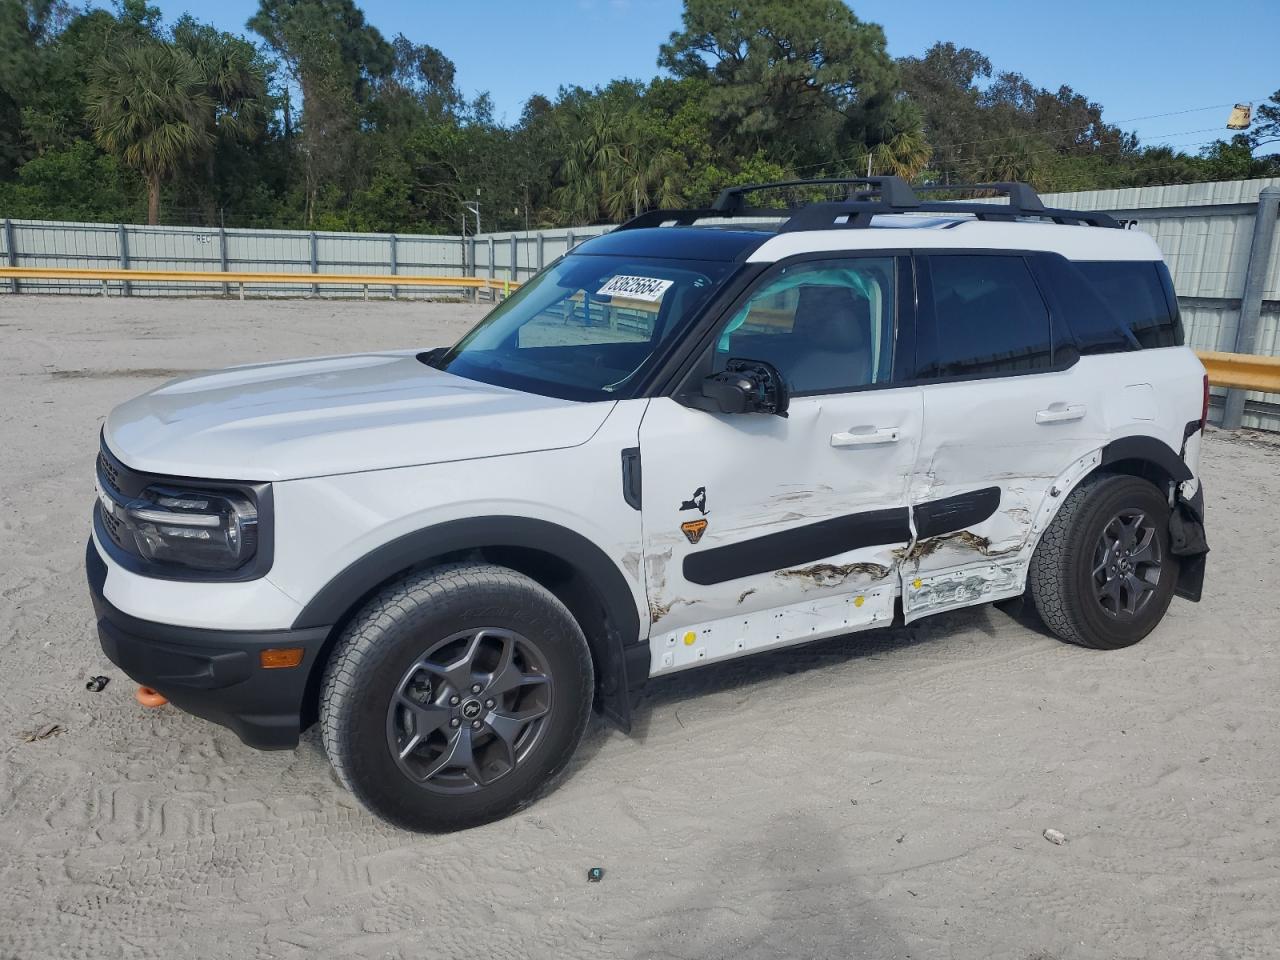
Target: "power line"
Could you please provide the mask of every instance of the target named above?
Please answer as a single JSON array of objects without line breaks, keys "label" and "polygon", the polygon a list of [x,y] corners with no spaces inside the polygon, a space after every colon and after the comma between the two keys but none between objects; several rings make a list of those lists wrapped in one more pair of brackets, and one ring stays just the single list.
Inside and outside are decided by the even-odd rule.
[{"label": "power line", "polygon": [[[1028,131],[949,144],[948,149],[978,144],[997,142],[1072,130],[1074,125]],[[1124,119],[1108,124],[1116,127],[1133,122],[1177,116],[1217,109],[1235,104],[1225,103]],[[801,166],[794,168],[797,173],[836,164],[845,164],[864,161],[868,150],[855,155]],[[1162,135],[1168,137],[1219,129],[1214,127],[1200,130],[1176,132]],[[974,161],[961,159],[950,161],[955,164],[969,163]],[[1005,158],[1013,154],[1005,154],[985,159]],[[1108,144],[1102,144],[1098,149],[1104,149]],[[1057,148],[1052,148],[1051,152],[1057,152]]]}]

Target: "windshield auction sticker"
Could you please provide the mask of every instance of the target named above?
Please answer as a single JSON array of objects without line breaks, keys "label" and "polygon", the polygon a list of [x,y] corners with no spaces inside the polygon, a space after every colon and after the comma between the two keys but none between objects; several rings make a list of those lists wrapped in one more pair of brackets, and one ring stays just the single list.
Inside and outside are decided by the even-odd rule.
[{"label": "windshield auction sticker", "polygon": [[613,277],[601,288],[597,291],[597,296],[607,296],[647,302],[658,302],[673,284],[672,280],[635,276],[618,275]]}]

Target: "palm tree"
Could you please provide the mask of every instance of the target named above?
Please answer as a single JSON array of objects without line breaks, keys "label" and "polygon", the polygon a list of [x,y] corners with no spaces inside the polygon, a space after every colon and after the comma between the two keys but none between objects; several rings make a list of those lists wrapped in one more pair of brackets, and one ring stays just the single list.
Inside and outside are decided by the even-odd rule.
[{"label": "palm tree", "polygon": [[647,152],[638,131],[633,128],[625,132],[618,146],[616,165],[605,178],[607,190],[604,200],[605,209],[612,219],[620,221],[639,214],[652,207],[675,207],[684,203],[680,188],[681,158],[672,151]]},{"label": "palm tree", "polygon": [[201,72],[190,56],[176,48],[156,43],[147,43],[126,47],[100,61],[94,70],[87,114],[98,144],[143,176],[148,188],[148,224],[158,224],[161,186],[177,171],[192,164],[210,148],[213,139],[206,120],[214,108]]},{"label": "palm tree", "polygon": [[681,204],[680,177],[683,167],[680,156],[669,150],[652,151],[634,114],[622,114],[609,106],[594,101],[576,115],[578,134],[569,141],[560,173],[563,184],[556,192],[556,201],[571,217],[581,222],[595,222],[603,218],[620,220],[639,213],[653,205],[672,206]]},{"label": "palm tree", "polygon": [[621,153],[617,138],[617,123],[614,113],[598,102],[593,102],[574,117],[578,130],[567,146],[560,173],[563,184],[556,192],[556,201],[569,217],[580,222],[592,223],[600,219],[602,207],[621,159]]},{"label": "palm tree", "polygon": [[257,60],[255,48],[242,38],[221,32],[186,15],[175,24],[172,31],[174,44],[191,58],[203,79],[209,105],[204,118],[205,129],[210,135],[210,147],[204,155],[205,179],[204,191],[207,222],[214,222],[216,202],[216,165],[217,145],[250,140],[263,129],[269,112],[269,95],[263,67]]}]

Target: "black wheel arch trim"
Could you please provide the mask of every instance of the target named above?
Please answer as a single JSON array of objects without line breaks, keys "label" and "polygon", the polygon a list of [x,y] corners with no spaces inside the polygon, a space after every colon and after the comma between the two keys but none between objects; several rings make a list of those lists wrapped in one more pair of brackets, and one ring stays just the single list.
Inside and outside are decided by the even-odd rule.
[{"label": "black wheel arch trim", "polygon": [[602,661],[597,664],[598,690],[602,712],[626,731],[630,728],[631,702],[648,677],[649,642],[640,636],[640,617],[634,597],[621,570],[601,548],[582,535],[556,523],[521,516],[483,516],[443,522],[402,535],[378,547],[347,566],[313,596],[294,621],[293,629],[339,624],[375,590],[395,576],[436,559],[476,550],[511,548],[531,549],[552,555],[571,567],[591,589],[602,607],[606,636],[593,638],[585,628],[593,653]]},{"label": "black wheel arch trim", "polygon": [[1160,440],[1149,436],[1130,436],[1113,440],[1102,448],[1101,466],[1125,460],[1147,461],[1158,466],[1176,482],[1180,483],[1193,478],[1192,472],[1176,451]]},{"label": "black wheel arch trim", "polygon": [[[1103,449],[1100,467],[1126,460],[1144,461],[1156,465],[1173,480],[1175,487],[1174,506],[1170,516],[1171,552],[1179,558],[1179,570],[1175,590],[1177,596],[1196,602],[1202,597],[1208,547],[1203,521],[1203,483],[1191,498],[1184,498],[1175,486],[1195,477],[1180,454],[1158,439],[1147,436],[1130,436],[1111,441]],[[1184,448],[1186,440],[1200,427],[1199,421],[1192,421],[1184,431]]]}]

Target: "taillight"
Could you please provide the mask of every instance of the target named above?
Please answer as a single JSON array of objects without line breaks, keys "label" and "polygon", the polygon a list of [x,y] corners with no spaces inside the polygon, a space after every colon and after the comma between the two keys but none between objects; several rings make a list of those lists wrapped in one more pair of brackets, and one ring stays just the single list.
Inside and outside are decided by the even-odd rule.
[{"label": "taillight", "polygon": [[1207,372],[1203,378],[1203,392],[1202,411],[1200,421],[1200,426],[1202,433],[1207,425],[1210,399],[1210,386]]}]

